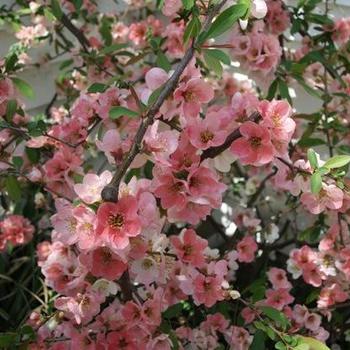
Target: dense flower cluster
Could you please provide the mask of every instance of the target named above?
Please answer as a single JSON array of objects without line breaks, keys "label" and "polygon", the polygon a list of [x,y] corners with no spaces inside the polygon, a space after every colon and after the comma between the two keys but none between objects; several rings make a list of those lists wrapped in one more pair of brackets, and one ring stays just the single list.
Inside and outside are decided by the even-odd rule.
[{"label": "dense flower cluster", "polygon": [[[349,95],[348,47],[350,36],[350,19],[328,20],[305,9],[305,16],[322,25],[323,38],[312,37],[298,7],[293,12],[280,0],[237,1],[221,6],[202,1],[164,0],[158,9],[149,1],[129,1],[130,16],[98,15],[96,2],[84,0],[80,6],[75,2],[30,2],[26,9],[32,20],[31,25],[22,25],[16,33],[16,52],[0,61],[1,173],[5,178],[4,217],[0,222],[0,251],[11,251],[7,248],[27,243],[33,238],[34,224],[40,234],[35,236],[37,262],[45,283],[45,301],[30,314],[26,321],[35,331],[35,337],[27,341],[28,349],[160,349],[250,349],[258,340],[267,344],[277,343],[280,349],[313,350],[307,346],[297,348],[300,337],[334,341],[340,337],[333,309],[350,299],[349,181],[346,177],[349,162]],[[27,113],[21,95],[28,93],[28,85],[14,75],[31,59],[29,49],[49,41],[55,41],[58,55],[70,53],[70,59],[64,62],[55,97],[44,114],[34,116]],[[303,114],[292,107],[291,89],[285,81],[294,87],[298,82],[307,91],[323,99],[322,109],[312,114]],[[322,58],[321,46],[327,40],[332,40],[333,56],[340,55],[341,69]],[[295,51],[283,45],[288,30],[304,34],[301,46]],[[231,60],[254,81],[230,73]],[[78,40],[81,50],[67,43],[64,27]],[[217,43],[214,38],[227,31],[226,43]],[[21,205],[21,191],[29,197]],[[228,28],[223,20],[235,19]],[[227,69],[220,77],[223,63]]]}]

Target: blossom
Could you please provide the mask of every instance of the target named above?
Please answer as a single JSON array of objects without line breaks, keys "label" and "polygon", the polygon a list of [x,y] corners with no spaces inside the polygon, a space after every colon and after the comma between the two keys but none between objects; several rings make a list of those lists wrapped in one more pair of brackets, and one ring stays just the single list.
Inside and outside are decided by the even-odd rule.
[{"label": "blossom", "polygon": [[194,292],[193,296],[195,304],[198,305],[203,304],[207,307],[211,307],[218,301],[224,299],[223,292],[221,286],[221,282],[219,277],[209,276],[205,276],[201,274],[198,274],[193,283],[194,287]]},{"label": "blossom", "polygon": [[134,237],[140,234],[141,230],[141,226],[140,219],[137,213],[137,200],[132,196],[124,196],[116,203],[104,203],[98,208],[97,215],[97,220],[96,233],[104,243],[108,245],[113,249],[118,250],[126,248],[129,243],[129,237]]},{"label": "blossom", "polygon": [[175,13],[181,9],[182,5],[182,4],[181,0],[165,0],[162,10],[162,11],[164,15],[169,17],[174,15]]},{"label": "blossom", "polygon": [[220,119],[213,115],[209,119],[208,115],[205,119],[200,119],[198,118],[190,122],[186,130],[189,139],[192,145],[197,148],[204,150],[210,147],[214,147],[223,144],[225,140],[227,135],[227,131],[222,129],[220,123]]},{"label": "blossom", "polygon": [[35,229],[28,219],[20,215],[9,215],[3,219],[0,223],[0,239],[2,242],[0,246],[0,250],[4,249],[7,244],[9,243],[14,246],[25,244],[29,242],[32,239]]},{"label": "blossom", "polygon": [[209,102],[214,96],[213,90],[209,84],[203,80],[199,78],[193,78],[188,81],[180,83],[179,87],[175,90],[174,95],[174,99],[180,101],[182,106],[182,110],[185,117],[196,117],[199,113],[201,109],[201,104]]},{"label": "blossom", "polygon": [[343,199],[344,195],[342,190],[337,187],[337,186],[332,184],[328,185],[326,183],[322,183],[322,187],[319,193],[317,194],[310,193],[310,192],[302,194],[301,199],[302,204],[313,214],[318,214],[322,212],[326,209],[336,210],[341,208],[343,203]]},{"label": "blossom", "polygon": [[248,121],[242,124],[239,130],[242,136],[233,142],[230,148],[233,154],[237,156],[243,165],[249,164],[257,166],[260,166],[271,162],[274,156],[274,151],[269,132],[266,128],[253,122]]},{"label": "blossom", "polygon": [[266,291],[266,294],[267,298],[265,302],[266,302],[266,304],[277,309],[278,310],[282,310],[284,306],[288,305],[294,301],[294,297],[292,297],[289,293],[287,289],[283,288],[278,288],[280,289],[272,290],[270,289]]},{"label": "blossom", "polygon": [[119,279],[124,271],[127,269],[127,264],[121,261],[120,257],[113,253],[109,248],[105,247],[99,247],[93,251],[86,254],[80,255],[79,259],[83,264],[87,266],[92,275],[110,280]]},{"label": "blossom", "polygon": [[200,267],[205,263],[204,251],[208,244],[206,240],[199,237],[193,229],[187,229],[182,233],[182,237],[174,236],[171,237],[171,244],[175,247],[177,256],[184,262],[188,263],[196,267]]},{"label": "blossom", "polygon": [[256,243],[254,238],[251,236],[245,236],[237,245],[238,261],[240,262],[244,262],[248,263],[253,261],[255,257],[255,252],[257,251],[258,247]]},{"label": "blossom", "polygon": [[273,267],[269,270],[267,274],[270,282],[272,283],[274,289],[284,288],[285,289],[289,289],[292,287],[290,283],[287,278],[286,273],[287,272],[282,269],[281,269]]},{"label": "blossom", "polygon": [[74,184],[74,190],[78,195],[85,203],[90,204],[101,200],[101,193],[104,187],[110,182],[112,178],[112,174],[107,170],[99,176],[95,174],[86,174],[83,179],[83,184]]}]

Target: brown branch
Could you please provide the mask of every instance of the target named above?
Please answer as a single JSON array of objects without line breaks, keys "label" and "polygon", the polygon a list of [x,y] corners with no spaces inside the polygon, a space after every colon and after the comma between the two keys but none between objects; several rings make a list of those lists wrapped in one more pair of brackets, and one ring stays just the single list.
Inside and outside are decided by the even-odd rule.
[{"label": "brown branch", "polygon": [[88,40],[82,31],[73,24],[67,15],[63,13],[60,19],[61,23],[75,36],[82,46],[84,50],[84,51],[88,52],[88,48],[90,47],[90,44]]},{"label": "brown branch", "polygon": [[[223,144],[219,146],[209,148],[202,153],[201,157],[201,161],[202,161],[208,158],[214,158],[230,147],[233,141],[234,141],[241,137],[241,132],[240,134],[239,128],[237,128],[230,134],[228,136]],[[253,112],[251,116],[247,119],[250,121],[257,122],[261,119],[261,115],[257,112]]]},{"label": "brown branch", "polygon": [[275,166],[273,170],[273,171],[266,176],[261,182],[259,187],[256,191],[250,198],[247,204],[248,207],[252,207],[255,203],[258,198],[263,191],[265,187],[267,181],[271,178],[276,174],[278,169]]},{"label": "brown branch", "polygon": [[[198,39],[193,41],[191,47],[186,52],[172,75],[165,84],[163,89],[157,99],[150,108],[142,120],[139,128],[135,136],[133,144],[127,155],[124,159],[119,169],[114,175],[110,184],[105,187],[102,192],[102,199],[105,201],[116,202],[118,199],[119,186],[121,181],[135,157],[140,151],[143,138],[148,128],[153,122],[155,116],[164,102],[170,95],[176,87],[181,75],[193,57],[195,52],[195,46]],[[213,19],[227,1],[228,0],[223,0],[222,2],[212,7],[209,12],[202,29],[204,32],[208,29]]]}]

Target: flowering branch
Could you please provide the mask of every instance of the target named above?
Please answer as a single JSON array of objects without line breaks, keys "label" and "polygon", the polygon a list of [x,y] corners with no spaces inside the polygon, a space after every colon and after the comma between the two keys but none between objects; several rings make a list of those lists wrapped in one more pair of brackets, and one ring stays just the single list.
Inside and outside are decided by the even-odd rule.
[{"label": "flowering branch", "polygon": [[[224,151],[229,148],[232,143],[232,142],[241,137],[241,134],[239,128],[237,128],[230,134],[228,136],[223,144],[219,146],[209,148],[202,153],[201,157],[201,161],[202,161],[208,158],[214,158]],[[253,122],[257,122],[261,119],[261,115],[257,112],[253,112],[255,113],[252,113],[248,120]]]},{"label": "flowering branch", "polygon": [[[193,41],[191,47],[188,49],[172,75],[165,84],[163,89],[157,99],[150,108],[142,120],[139,128],[136,134],[132,147],[118,170],[114,175],[110,183],[102,190],[102,198],[104,201],[115,202],[118,200],[118,195],[119,185],[127,170],[141,149],[141,144],[144,136],[148,128],[153,122],[155,116],[164,102],[176,87],[180,77],[183,72],[193,57],[195,52],[195,47],[198,39]],[[216,16],[227,1],[228,0],[224,0],[211,8],[203,26],[203,31],[206,31],[209,27],[214,17]]]}]

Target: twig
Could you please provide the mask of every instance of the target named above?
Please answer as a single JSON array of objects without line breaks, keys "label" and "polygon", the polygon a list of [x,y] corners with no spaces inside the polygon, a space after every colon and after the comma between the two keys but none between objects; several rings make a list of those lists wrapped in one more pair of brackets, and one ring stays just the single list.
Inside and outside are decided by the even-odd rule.
[{"label": "twig", "polygon": [[267,181],[271,178],[276,174],[278,169],[275,166],[273,170],[273,171],[266,176],[261,182],[259,187],[256,191],[250,198],[247,204],[248,207],[252,207],[260,195],[263,191],[265,187]]},{"label": "twig", "polygon": [[[208,158],[214,158],[230,147],[233,141],[234,141],[242,136],[240,132],[239,128],[237,128],[230,134],[228,136],[223,144],[219,146],[213,147],[210,148],[204,151],[201,156],[201,161],[202,161]],[[247,119],[254,122],[258,122],[261,118],[260,114],[257,112],[253,112],[251,116]]]},{"label": "twig", "polygon": [[63,13],[60,19],[61,23],[75,36],[82,46],[84,50],[84,51],[88,52],[88,47],[90,47],[90,44],[88,40],[82,31],[75,26],[71,21],[67,15]]},{"label": "twig", "polygon": [[[116,202],[118,199],[119,186],[121,181],[135,157],[140,151],[143,138],[148,128],[153,122],[155,116],[164,102],[176,87],[181,75],[193,57],[195,52],[195,45],[198,40],[194,40],[190,48],[188,49],[172,75],[165,84],[163,89],[157,99],[142,119],[140,126],[137,132],[132,146],[129,152],[123,161],[120,167],[113,177],[109,185],[104,188],[102,192],[102,199],[105,201]],[[227,1],[228,0],[223,0],[222,2],[212,7],[203,26],[203,31],[206,31],[209,27],[213,19]]]}]

